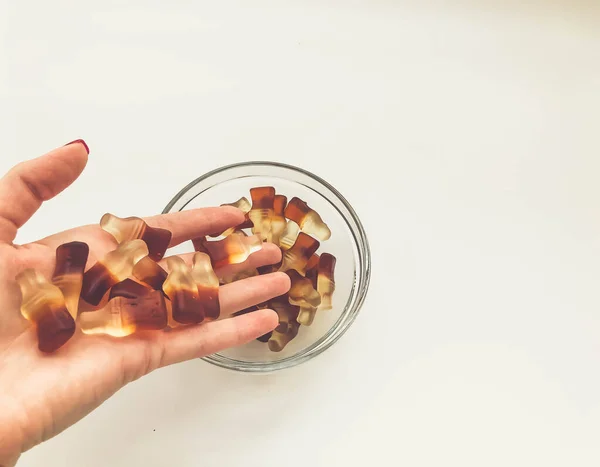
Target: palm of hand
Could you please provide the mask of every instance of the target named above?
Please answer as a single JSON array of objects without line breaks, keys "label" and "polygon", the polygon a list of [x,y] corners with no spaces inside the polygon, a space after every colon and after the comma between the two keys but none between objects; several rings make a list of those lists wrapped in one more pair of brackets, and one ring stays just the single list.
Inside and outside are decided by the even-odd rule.
[{"label": "palm of hand", "polygon": [[[78,330],[71,340],[55,354],[46,355],[39,352],[35,330],[20,314],[21,293],[13,278],[24,269],[34,267],[49,278],[54,267],[56,246],[75,240],[86,242],[90,248],[89,267],[117,246],[113,238],[96,226],[85,226],[60,233],[21,247],[12,243],[18,229],[35,211],[43,201],[54,196],[74,181],[85,165],[87,155],[83,145],[75,144],[58,149],[43,157],[18,166],[0,181],[0,466],[13,464],[22,452],[55,435],[83,417],[126,384],[162,366],[205,355],[249,341],[273,329],[278,323],[274,312],[266,310],[200,325],[181,328],[168,332],[139,333],[120,339],[99,335],[84,335]],[[172,246],[195,237],[235,225],[244,219],[240,211],[227,208],[208,208],[145,219],[151,225],[166,228],[173,232]],[[290,286],[286,275],[277,273],[244,280],[220,288],[221,314],[227,316],[235,311],[284,293]],[[274,263],[280,259],[280,250],[265,245],[263,250],[251,256],[243,267]],[[218,275],[229,271],[216,271]]]}]

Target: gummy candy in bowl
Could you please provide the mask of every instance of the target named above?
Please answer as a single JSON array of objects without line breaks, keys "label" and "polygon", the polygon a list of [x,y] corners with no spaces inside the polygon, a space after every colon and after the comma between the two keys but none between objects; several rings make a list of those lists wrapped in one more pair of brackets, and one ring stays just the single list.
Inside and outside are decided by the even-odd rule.
[{"label": "gummy candy in bowl", "polygon": [[[295,366],[320,354],[336,342],[354,321],[366,297],[370,278],[370,251],[365,231],[357,215],[347,200],[333,187],[323,179],[298,167],[272,162],[248,162],[222,167],[197,178],[178,193],[164,209],[165,213],[232,203],[244,196],[251,201],[250,190],[257,187],[273,187],[278,195],[286,195],[288,202],[296,197],[304,201],[320,216],[331,232],[330,238],[321,241],[317,254],[327,253],[335,258],[335,292],[327,297],[328,306],[317,309],[310,325],[300,325],[296,336],[281,351],[272,351],[269,345],[258,340],[205,357],[206,361],[224,368],[253,373],[265,373]],[[188,241],[187,249],[178,252],[191,251],[193,246]]]}]

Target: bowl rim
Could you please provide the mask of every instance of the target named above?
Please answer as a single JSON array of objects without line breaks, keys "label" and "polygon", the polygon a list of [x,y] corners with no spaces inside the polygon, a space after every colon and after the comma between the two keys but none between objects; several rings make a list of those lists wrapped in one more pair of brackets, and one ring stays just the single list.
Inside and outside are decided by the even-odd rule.
[{"label": "bowl rim", "polygon": [[[371,272],[371,253],[366,232],[355,210],[344,196],[328,182],[319,176],[303,168],[283,163],[272,161],[246,161],[222,166],[212,170],[198,177],[189,183],[176,194],[163,209],[162,214],[170,213],[172,209],[193,187],[214,176],[227,171],[247,167],[274,167],[294,171],[312,179],[331,191],[348,212],[357,229],[350,228],[361,257],[361,267],[356,267],[356,274],[360,276],[361,287],[357,288],[357,295],[352,307],[348,312],[348,317],[339,328],[331,327],[336,330],[335,335],[326,334],[312,346],[299,353],[278,361],[268,362],[240,362],[241,365],[231,364],[226,361],[236,361],[215,353],[201,358],[203,360],[222,368],[247,373],[268,373],[293,367],[317,357],[334,344],[343,336],[356,319],[364,303],[369,289]],[[239,177],[231,177],[232,180]]]}]

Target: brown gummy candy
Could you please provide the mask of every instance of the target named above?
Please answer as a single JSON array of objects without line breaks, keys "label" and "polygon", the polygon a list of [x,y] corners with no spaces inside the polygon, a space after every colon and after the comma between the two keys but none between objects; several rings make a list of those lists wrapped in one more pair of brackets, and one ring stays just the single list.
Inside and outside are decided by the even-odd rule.
[{"label": "brown gummy candy", "polygon": [[196,252],[193,258],[192,276],[196,284],[199,296],[199,301],[204,311],[205,318],[213,320],[218,319],[220,315],[219,288],[219,280],[213,270],[210,257],[206,253]]},{"label": "brown gummy candy", "polygon": [[317,289],[318,268],[320,257],[318,254],[313,254],[307,263],[306,268],[305,267],[306,272],[305,277],[311,280],[313,288]]},{"label": "brown gummy candy", "polygon": [[83,275],[83,279],[81,297],[90,304],[95,306],[99,304],[103,297],[110,288],[117,283],[129,277],[132,273],[133,268],[136,263],[148,254],[148,248],[145,242],[140,239],[123,242],[115,250],[108,253]]},{"label": "brown gummy candy", "polygon": [[279,246],[281,236],[286,228],[287,222],[284,215],[284,211],[287,203],[287,197],[283,195],[275,195],[274,200],[274,207],[273,214],[271,220],[271,242]]},{"label": "brown gummy candy", "polygon": [[39,350],[46,353],[54,352],[62,346],[73,336],[76,326],[73,317],[67,309],[64,297],[59,287],[49,282],[38,272],[32,269],[26,269],[17,276],[16,280],[21,290],[22,300],[20,309],[22,314],[27,320],[32,322],[36,328]]},{"label": "brown gummy candy", "polygon": [[266,343],[270,340],[273,334],[273,332],[271,331],[258,337],[256,340],[260,341],[258,342]]},{"label": "brown gummy candy", "polygon": [[274,208],[275,189],[272,187],[258,187],[250,189],[252,201],[252,207],[248,214],[249,218],[253,223],[252,233],[257,234],[262,241],[271,241],[272,235],[272,228],[271,224]]},{"label": "brown gummy candy", "polygon": [[309,278],[303,277],[295,270],[289,270],[287,273],[291,281],[291,287],[288,293],[288,299],[290,304],[299,306],[303,308],[317,308],[321,303],[321,297],[318,291],[314,289]]},{"label": "brown gummy candy", "polygon": [[110,290],[109,296],[109,300],[117,297],[132,298],[132,299],[147,294],[152,290],[148,287],[133,280],[129,278],[114,285]]},{"label": "brown gummy candy", "polygon": [[71,242],[59,246],[56,251],[56,263],[53,275],[52,282],[60,289],[63,294],[67,308],[72,317],[76,319],[78,314],[79,302],[82,286],[83,276],[89,253],[89,248],[87,244],[82,242]]},{"label": "brown gummy candy", "polygon": [[79,318],[80,327],[85,334],[106,334],[116,337],[123,337],[139,331],[161,330],[167,326],[167,309],[164,296],[162,292],[151,289],[130,279],[126,279],[112,287],[110,295],[110,299],[106,306],[99,310],[81,314]]},{"label": "brown gummy candy", "polygon": [[116,240],[120,244],[130,240],[141,239],[147,244],[150,258],[156,261],[162,259],[168,247],[172,237],[172,233],[165,229],[149,227],[141,218],[135,217],[120,218],[107,212],[102,218],[100,222],[102,229],[111,234]]},{"label": "brown gummy candy", "polygon": [[269,307],[278,313],[279,321],[279,325],[272,332],[272,334],[268,341],[268,346],[271,351],[276,352],[280,352],[293,339],[297,336],[300,325],[297,321],[297,319],[300,308],[289,303],[285,295],[275,298],[269,302]]},{"label": "brown gummy candy", "polygon": [[336,257],[328,253],[323,253],[320,257],[318,271],[317,289],[321,297],[321,304],[319,309],[328,310],[332,308],[332,299],[335,288],[335,282],[334,273],[336,262]]},{"label": "brown gummy candy", "polygon": [[194,247],[196,251],[208,254],[212,262],[214,268],[218,268],[232,264],[238,264],[243,262],[253,253],[262,248],[262,243],[259,237],[255,235],[251,236],[247,236],[242,233],[236,232],[231,235],[220,240],[214,241],[208,241],[205,239],[198,238],[194,240]]},{"label": "brown gummy candy", "polygon": [[163,285],[163,290],[170,300],[172,309],[172,318],[176,323],[185,324],[197,324],[202,322],[205,318],[204,309],[201,304],[197,286],[191,270],[180,257],[174,256],[167,259],[167,264],[170,270],[167,278]]},{"label": "brown gummy candy", "polygon": [[280,265],[281,264],[277,265],[269,264],[271,265],[265,265],[257,267],[257,271],[260,275],[269,274],[275,272],[279,270]]},{"label": "brown gummy candy", "polygon": [[209,254],[208,250],[205,245],[209,242],[208,241],[205,237],[199,237],[192,239],[193,247],[194,247],[194,251]]},{"label": "brown gummy candy", "polygon": [[308,262],[320,245],[319,241],[308,235],[302,232],[301,231],[294,244],[291,248],[284,252],[280,271],[286,272],[287,271],[293,269],[303,275],[305,274],[305,269]]},{"label": "brown gummy candy", "polygon": [[168,275],[166,271],[156,262],[149,257],[144,257],[134,266],[132,273],[135,278],[147,285],[156,290],[162,291],[162,287]]},{"label": "brown gummy candy", "polygon": [[304,232],[314,235],[322,241],[329,239],[331,235],[331,232],[328,226],[323,221],[318,213],[308,206],[309,205],[298,197],[294,197],[288,204],[285,210],[285,216],[289,219],[295,221]]}]

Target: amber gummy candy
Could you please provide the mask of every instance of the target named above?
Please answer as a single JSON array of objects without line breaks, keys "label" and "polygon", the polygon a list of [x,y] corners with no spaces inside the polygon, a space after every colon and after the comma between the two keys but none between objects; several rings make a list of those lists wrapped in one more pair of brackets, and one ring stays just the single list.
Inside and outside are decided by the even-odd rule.
[{"label": "amber gummy candy", "polygon": [[257,234],[262,241],[271,241],[272,235],[272,227],[271,223],[274,210],[275,189],[272,187],[258,187],[250,189],[252,201],[252,207],[248,214],[249,218],[253,223],[252,233]]},{"label": "amber gummy candy", "polygon": [[162,291],[162,287],[168,275],[166,271],[156,262],[147,256],[138,261],[133,268],[132,273],[135,278],[147,285],[156,290]]},{"label": "amber gummy candy", "polygon": [[319,309],[312,307],[300,307],[300,309],[297,320],[299,323],[305,326],[311,326],[318,310]]},{"label": "amber gummy candy", "polygon": [[332,308],[332,299],[335,288],[334,269],[335,271],[336,257],[328,253],[323,253],[320,257],[318,271],[317,289],[321,297],[321,302],[320,309],[324,310],[328,310]]},{"label": "amber gummy candy", "polygon": [[222,284],[229,284],[241,280],[260,275],[260,274],[257,268],[250,268],[228,274],[224,275],[221,272],[222,278],[220,282]]},{"label": "amber gummy candy", "polygon": [[244,233],[236,232],[223,239],[215,241],[208,241],[205,239],[197,238],[193,241],[195,250],[209,255],[215,269],[228,265],[242,263],[253,253],[262,248],[262,242],[257,235],[247,236]]},{"label": "amber gummy candy", "polygon": [[223,206],[231,206],[241,210],[242,212],[247,213],[251,210],[251,205],[249,201],[246,197],[242,197],[236,201],[232,203],[225,203],[220,205]]},{"label": "amber gummy candy", "polygon": [[300,232],[300,228],[296,222],[288,220],[285,228],[280,237],[279,244],[282,251],[285,251],[291,248],[294,244]]},{"label": "amber gummy candy", "polygon": [[76,241],[60,245],[56,251],[56,264],[52,279],[53,284],[57,286],[63,294],[67,308],[74,319],[78,316],[79,300],[82,287],[83,276],[89,253],[89,246],[85,243]]},{"label": "amber gummy candy", "polygon": [[180,257],[174,256],[167,259],[167,264],[170,271],[166,280],[163,285],[163,290],[170,300],[172,308],[172,318],[176,323],[185,324],[197,324],[202,322],[205,318],[204,309],[200,301],[198,289],[191,270]]},{"label": "amber gummy candy", "polygon": [[46,353],[54,352],[62,346],[73,336],[76,326],[73,317],[67,308],[63,294],[59,288],[45,279],[39,272],[32,269],[26,269],[17,276],[16,280],[21,290],[22,297],[21,312],[26,319],[34,323],[37,334],[39,350]]},{"label": "amber gummy candy", "polygon": [[103,297],[110,288],[117,283],[129,277],[132,273],[134,265],[142,258],[148,255],[148,248],[145,242],[140,239],[123,242],[115,250],[108,253],[83,275],[83,282],[82,286],[81,297],[88,303],[95,306],[99,304]]},{"label": "amber gummy candy", "polygon": [[293,246],[284,252],[280,271],[286,272],[291,269],[294,269],[302,275],[305,275],[305,269],[308,262],[319,247],[320,245],[319,241],[308,235],[302,232],[300,232]]},{"label": "amber gummy candy", "polygon": [[167,309],[164,296],[162,292],[151,289],[130,279],[126,279],[112,287],[110,295],[110,299],[106,306],[99,310],[80,314],[79,323],[83,332],[87,334],[105,334],[117,337],[123,337],[139,331],[160,330],[167,326]]},{"label": "amber gummy candy", "polygon": [[111,234],[120,244],[124,242],[136,239],[141,239],[147,244],[149,252],[148,255],[152,260],[159,261],[164,255],[172,238],[172,233],[166,229],[154,228],[147,225],[141,218],[135,217],[120,218],[107,212],[102,218],[100,222],[102,229]]},{"label": "amber gummy candy", "polygon": [[297,321],[298,314],[300,310],[299,306],[291,305],[288,301],[286,295],[275,298],[269,302],[269,307],[278,313],[279,325],[273,330],[268,342],[269,349],[274,352],[281,352],[289,342],[297,336],[300,325]]},{"label": "amber gummy candy", "polygon": [[286,272],[290,276],[291,282],[291,287],[288,293],[288,299],[290,304],[299,306],[300,308],[297,318],[298,323],[306,326],[310,326],[314,319],[317,309],[321,302],[321,298],[318,292],[313,286],[312,281],[306,277],[302,277],[296,270],[291,270]]},{"label": "amber gummy candy", "polygon": [[287,203],[287,197],[283,195],[275,195],[274,200],[274,209],[273,214],[271,220],[271,242],[279,246],[281,236],[286,228],[287,222],[284,215],[284,211]]},{"label": "amber gummy candy", "polygon": [[213,320],[219,318],[220,314],[219,289],[219,280],[212,268],[210,257],[206,253],[196,252],[193,258],[192,275],[197,287],[199,297],[199,301],[203,309],[205,318]]},{"label": "amber gummy candy", "polygon": [[331,235],[331,232],[328,226],[323,221],[318,213],[309,207],[307,203],[295,196],[288,204],[285,210],[285,216],[289,219],[295,221],[304,232],[314,235],[322,241],[329,239]]}]

